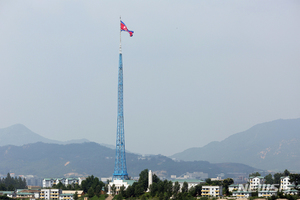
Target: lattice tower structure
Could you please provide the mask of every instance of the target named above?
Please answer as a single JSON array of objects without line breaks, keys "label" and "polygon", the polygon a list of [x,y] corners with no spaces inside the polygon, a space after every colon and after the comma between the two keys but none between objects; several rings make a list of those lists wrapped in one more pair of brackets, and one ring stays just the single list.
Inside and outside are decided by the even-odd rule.
[{"label": "lattice tower structure", "polygon": [[128,176],[126,162],[125,147],[124,126],[123,102],[123,64],[122,59],[121,44],[120,47],[119,59],[118,80],[118,105],[117,126],[116,147],[115,168],[114,166],[113,180],[124,180],[128,179]]}]

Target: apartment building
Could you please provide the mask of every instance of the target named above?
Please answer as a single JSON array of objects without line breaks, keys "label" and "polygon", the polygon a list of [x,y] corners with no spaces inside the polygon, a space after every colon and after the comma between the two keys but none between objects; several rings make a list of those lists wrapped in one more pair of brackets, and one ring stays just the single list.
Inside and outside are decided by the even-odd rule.
[{"label": "apartment building", "polygon": [[52,178],[44,178],[42,182],[43,188],[52,187],[54,183],[55,185],[57,180]]},{"label": "apartment building", "polygon": [[40,194],[40,199],[48,199],[59,200],[59,196],[62,192],[62,190],[60,189],[41,189]]},{"label": "apartment building", "polygon": [[241,191],[243,189],[243,185],[241,184],[232,184],[228,186],[228,190],[231,192],[236,191]]},{"label": "apartment building", "polygon": [[252,196],[252,193],[249,191],[233,191],[232,194],[232,196],[239,198],[248,198]]},{"label": "apartment building", "polygon": [[64,194],[60,194],[59,196],[59,200],[73,200],[73,195],[75,194],[65,193]]},{"label": "apartment building", "polygon": [[84,194],[83,190],[62,190],[62,194],[70,194],[74,195],[77,191],[77,196],[80,197],[84,195]]},{"label": "apartment building", "polygon": [[265,180],[264,177],[260,176],[256,176],[252,177],[249,177],[250,189],[252,190],[256,190],[260,187],[258,186],[264,184]]},{"label": "apartment building", "polygon": [[65,186],[74,184],[78,184],[80,185],[82,181],[82,178],[44,178],[43,181],[43,188],[52,187],[55,183],[56,185],[60,183],[61,183],[65,185]]},{"label": "apartment building", "polygon": [[112,186],[114,185],[116,190],[116,194],[120,193],[119,192],[121,187],[124,186],[125,188],[125,190],[135,182],[137,181],[131,180],[113,180],[113,181],[109,183],[108,188],[108,194],[112,194],[113,190],[112,192]]},{"label": "apartment building", "polygon": [[184,182],[187,182],[188,186],[188,190],[189,189],[192,187],[194,187],[199,184],[204,184],[205,182],[205,181],[194,179],[174,179],[176,180],[172,180],[173,185],[176,183],[174,182],[178,182],[180,186],[181,189],[182,187]]},{"label": "apartment building", "polygon": [[201,195],[203,196],[210,197],[208,196],[218,197],[223,196],[222,191],[223,187],[221,186],[202,186]]},{"label": "apartment building", "polygon": [[280,188],[283,192],[285,190],[289,190],[294,186],[290,181],[290,180],[289,176],[283,176],[285,177],[281,177],[280,180]]},{"label": "apartment building", "polygon": [[272,190],[274,191],[261,190],[263,191],[258,191],[258,197],[262,197],[266,198],[267,197],[276,196],[277,195],[277,191]]}]

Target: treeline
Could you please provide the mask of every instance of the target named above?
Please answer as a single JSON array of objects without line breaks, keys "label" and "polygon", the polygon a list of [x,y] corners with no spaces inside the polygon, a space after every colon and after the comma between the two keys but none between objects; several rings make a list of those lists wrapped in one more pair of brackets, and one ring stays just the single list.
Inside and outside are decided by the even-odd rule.
[{"label": "treeline", "polygon": [[66,187],[63,183],[59,182],[57,185],[55,184],[51,187],[55,189],[70,190],[83,190],[84,193],[87,194],[87,192],[89,197],[93,197],[95,195],[100,196],[98,195],[103,194],[102,190],[103,190],[107,192],[107,185],[101,181],[100,181],[98,177],[94,177],[92,174],[92,176],[88,176],[85,180],[82,181],[81,185],[75,184],[67,185]]},{"label": "treeline", "polygon": [[16,189],[26,189],[27,187],[26,179],[24,177],[23,180],[20,176],[19,178],[15,177],[11,177],[9,173],[8,173],[6,178],[0,178],[0,191],[14,191]]},{"label": "treeline", "polygon": [[135,182],[125,190],[124,186],[121,187],[118,194],[116,196],[116,189],[114,185],[111,187],[112,193],[116,199],[139,198],[144,199],[153,198],[157,198],[160,200],[173,198],[171,199],[188,199],[196,197],[201,196],[202,185],[218,185],[223,186],[224,193],[229,194],[228,186],[233,183],[233,180],[229,178],[222,181],[212,181],[208,178],[204,184],[199,184],[194,187],[188,188],[188,183],[184,182],[181,188],[178,182],[174,182],[174,186],[172,181],[166,180],[162,181],[154,174],[152,178],[153,183],[151,185],[148,192],[148,169],[145,169],[140,173],[138,182]]},{"label": "treeline", "polygon": [[[275,173],[272,177],[272,174],[267,174],[269,175],[265,176],[265,183],[268,184],[280,184],[281,177],[289,176],[290,178],[290,182],[295,184],[296,188],[300,189],[298,187],[298,186],[300,183],[300,174],[291,174],[286,168],[283,173]],[[256,173],[260,174],[257,172],[256,172]]]}]

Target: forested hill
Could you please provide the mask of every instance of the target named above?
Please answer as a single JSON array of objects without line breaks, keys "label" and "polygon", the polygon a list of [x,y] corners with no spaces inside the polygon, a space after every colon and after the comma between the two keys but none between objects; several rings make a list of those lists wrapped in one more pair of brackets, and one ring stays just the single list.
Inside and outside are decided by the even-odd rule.
[{"label": "forested hill", "polygon": [[[48,144],[40,142],[21,146],[12,146],[12,145],[0,147],[0,173],[5,174],[8,172],[14,172],[15,174],[30,175],[35,175],[41,177],[56,177],[71,176],[92,175],[100,177],[108,177],[112,175],[114,168],[115,154],[115,150],[105,147],[93,142],[77,144],[68,144],[64,145],[54,144]],[[158,172],[168,177],[171,175],[181,175],[186,172],[201,172],[208,173],[210,177],[215,177],[216,174],[223,173],[226,175],[228,173],[250,173],[257,170],[246,165],[230,163],[222,164],[212,164],[206,161],[180,162],[176,162],[169,158],[161,155],[142,157],[136,154],[128,153],[126,155],[128,172],[130,176],[134,177],[138,175],[142,170],[147,169]]]},{"label": "forested hill", "polygon": [[282,119],[256,125],[246,131],[232,135],[221,142],[212,142],[203,147],[195,148],[191,148],[170,157],[187,161],[198,160],[205,160],[213,163],[220,162],[236,162],[241,163],[265,170],[285,170],[283,169],[299,170],[300,162],[300,150],[299,146],[300,140],[300,118],[298,119],[294,119],[282,120]]}]

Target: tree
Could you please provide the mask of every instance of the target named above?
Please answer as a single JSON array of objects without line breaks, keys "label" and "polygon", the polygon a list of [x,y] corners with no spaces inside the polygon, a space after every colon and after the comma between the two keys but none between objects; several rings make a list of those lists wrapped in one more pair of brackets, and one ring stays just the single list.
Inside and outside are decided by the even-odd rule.
[{"label": "tree", "polygon": [[182,193],[187,193],[188,191],[188,183],[186,182],[184,182],[182,188],[181,189]]},{"label": "tree", "polygon": [[129,198],[134,196],[135,189],[133,185],[135,184],[135,182],[132,186],[128,186],[126,190],[126,197]]},{"label": "tree", "polygon": [[7,189],[7,188],[4,183],[1,183],[0,186],[0,191],[6,191]]},{"label": "tree", "polygon": [[173,186],[172,181],[168,181],[166,180],[164,181],[165,189],[166,196],[168,196],[168,199],[172,196],[173,192]]},{"label": "tree", "polygon": [[136,184],[135,187],[135,191],[134,192],[136,197],[138,197],[142,195],[143,193],[144,195],[144,188],[142,184]]},{"label": "tree", "polygon": [[123,197],[126,196],[125,187],[123,184],[120,188],[119,194]]},{"label": "tree", "polygon": [[195,187],[192,186],[189,190],[190,197],[191,196],[196,197],[196,191]]},{"label": "tree", "polygon": [[151,197],[155,197],[157,192],[158,192],[158,187],[156,182],[153,182],[150,186],[150,193]]},{"label": "tree", "polygon": [[284,176],[289,176],[290,174],[290,173],[286,168],[284,172],[283,171]]},{"label": "tree", "polygon": [[139,179],[138,182],[141,187],[142,187],[144,192],[147,191],[148,187],[148,169],[144,169],[139,175]]},{"label": "tree", "polygon": [[225,191],[225,193],[228,197],[229,193],[229,189],[228,191],[229,185],[230,185],[234,183],[233,179],[229,178],[223,180],[223,184]]},{"label": "tree", "polygon": [[155,183],[157,183],[161,181],[157,176],[156,174],[153,174],[152,178],[152,182]]},{"label": "tree", "polygon": [[178,181],[176,181],[173,187],[173,194],[176,195],[179,193],[180,189],[180,183],[179,185]]},{"label": "tree", "polygon": [[272,175],[271,174],[267,174],[269,175],[265,176],[265,183],[268,184],[273,184],[274,181]]},{"label": "tree", "polygon": [[116,188],[114,183],[111,187],[111,192],[114,197],[116,193]]},{"label": "tree", "polygon": [[255,173],[249,174],[249,177],[255,176],[253,177],[257,176],[261,176],[262,175],[258,172],[253,172]]},{"label": "tree", "polygon": [[78,200],[79,199],[77,191],[76,191],[74,195],[73,194],[73,198],[74,200]]},{"label": "tree", "polygon": [[102,188],[101,187],[100,185],[97,185],[95,189],[95,194],[99,197],[100,197]]},{"label": "tree", "polygon": [[209,185],[212,184],[212,182],[210,178],[209,178],[205,180],[207,182],[205,183]]},{"label": "tree", "polygon": [[88,197],[91,198],[95,195],[94,192],[94,190],[91,186],[88,191]]},{"label": "tree", "polygon": [[291,174],[289,175],[290,179],[290,182],[295,184],[296,187],[294,188],[299,189],[298,186],[300,183],[300,174]]},{"label": "tree", "polygon": [[196,196],[201,196],[202,185],[200,184],[199,184],[195,186]]},{"label": "tree", "polygon": [[275,173],[274,176],[273,184],[280,184],[280,178],[284,175],[281,173]]},{"label": "tree", "polygon": [[14,191],[15,189],[16,188],[12,185],[9,185],[8,187],[8,191]]}]

